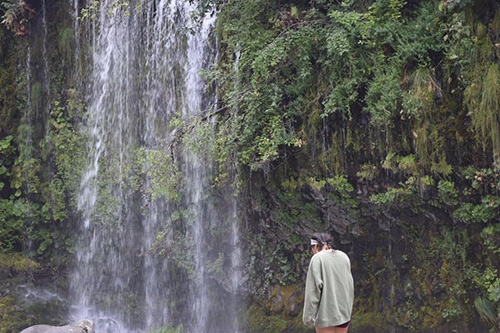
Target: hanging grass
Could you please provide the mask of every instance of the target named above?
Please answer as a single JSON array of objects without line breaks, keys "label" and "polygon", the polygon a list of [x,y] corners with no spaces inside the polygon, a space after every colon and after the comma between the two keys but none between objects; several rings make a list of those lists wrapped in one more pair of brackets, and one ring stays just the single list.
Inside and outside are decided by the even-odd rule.
[{"label": "hanging grass", "polygon": [[59,52],[61,56],[63,61],[67,63],[71,63],[75,46],[75,39],[73,34],[73,30],[69,28],[64,28],[66,29],[61,30],[59,34],[58,45]]},{"label": "hanging grass", "polygon": [[495,41],[499,41],[497,40],[500,39],[500,10],[497,10],[493,20],[491,24],[490,25],[492,36],[495,40]]},{"label": "hanging grass", "polygon": [[423,108],[423,112],[428,114],[431,110],[434,104],[434,96],[436,92],[440,89],[433,77],[430,68],[420,67],[414,71],[414,72],[411,76],[412,85],[411,86],[411,91],[413,95],[421,101]]},{"label": "hanging grass", "polygon": [[472,113],[473,124],[475,129],[485,141],[485,150],[487,147],[488,136],[489,137],[493,153],[494,161],[497,168],[500,167],[500,72],[496,63],[492,63],[489,67],[486,75],[483,81],[482,86],[479,105],[478,109]]},{"label": "hanging grass", "polygon": [[499,318],[496,310],[494,305],[488,300],[482,297],[477,297],[474,302],[475,307],[479,314],[481,318],[489,323],[493,326],[499,327],[500,323],[500,318]]}]

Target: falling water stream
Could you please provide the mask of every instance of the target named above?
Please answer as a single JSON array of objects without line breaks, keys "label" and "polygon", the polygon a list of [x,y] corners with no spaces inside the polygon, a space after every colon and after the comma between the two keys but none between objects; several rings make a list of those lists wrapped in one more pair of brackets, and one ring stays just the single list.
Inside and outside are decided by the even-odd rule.
[{"label": "falling water stream", "polygon": [[[142,192],[129,186],[132,165],[136,162],[138,152],[162,151],[176,143],[176,129],[169,124],[176,118],[188,122],[216,104],[215,96],[206,93],[207,87],[200,72],[216,62],[217,48],[214,32],[216,13],[209,13],[195,22],[192,15],[197,7],[196,1],[168,0],[147,1],[125,9],[113,9],[111,0],[101,1],[95,20],[88,23],[86,41],[92,45],[92,61],[87,89],[88,120],[86,134],[89,138],[87,163],[81,182],[77,208],[81,216],[78,247],[71,282],[73,317],[94,319],[98,332],[147,332],[163,327],[180,325],[188,332],[238,332],[236,294],[241,278],[241,251],[236,202],[230,194],[217,200],[210,198],[211,161],[205,153],[186,147],[166,162],[175,164],[181,178],[180,199],[175,205],[163,197],[147,196],[156,181],[148,176],[143,177]],[[169,253],[185,252],[185,259],[156,253],[155,248],[159,240]],[[172,224],[180,210],[185,222],[175,233]],[[159,166],[146,158],[141,167],[148,170]],[[215,274],[214,262],[221,265]]]},{"label": "falling water stream", "polygon": [[[40,9],[41,13],[41,41],[34,38],[27,44],[25,68],[26,76],[26,105],[23,109],[20,131],[20,136],[24,138],[23,142],[20,146],[20,154],[25,161],[29,161],[35,156],[34,148],[39,138],[39,133],[42,132],[46,135],[49,127],[41,128],[44,123],[43,119],[49,119],[49,114],[50,106],[48,102],[50,94],[50,74],[47,47],[47,38],[48,34],[47,21],[47,10],[45,0],[42,0]],[[23,190],[26,194],[31,195],[37,191],[28,180]],[[25,245],[28,253],[33,252],[32,243],[32,239],[28,238]],[[26,222],[26,227],[31,228],[33,221],[29,213]],[[29,179],[29,174],[30,170],[27,168],[22,171],[24,179]],[[41,53],[41,62],[33,55]]]}]

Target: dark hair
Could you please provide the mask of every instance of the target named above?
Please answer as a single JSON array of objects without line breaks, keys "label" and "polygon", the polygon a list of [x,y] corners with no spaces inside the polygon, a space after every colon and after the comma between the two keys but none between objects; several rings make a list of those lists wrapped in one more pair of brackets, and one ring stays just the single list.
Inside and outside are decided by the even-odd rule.
[{"label": "dark hair", "polygon": [[325,245],[329,248],[331,248],[331,247],[330,243],[332,242],[332,238],[330,234],[324,233],[314,233],[311,237],[311,239],[318,241],[319,245],[320,249],[321,248]]}]

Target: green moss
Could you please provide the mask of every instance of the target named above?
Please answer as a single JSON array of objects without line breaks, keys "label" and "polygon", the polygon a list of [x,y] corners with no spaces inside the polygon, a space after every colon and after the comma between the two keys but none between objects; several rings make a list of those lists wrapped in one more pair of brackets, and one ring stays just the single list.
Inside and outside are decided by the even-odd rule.
[{"label": "green moss", "polygon": [[386,332],[388,329],[388,325],[387,316],[383,313],[379,311],[373,311],[367,312],[355,311],[352,317],[350,329],[355,332],[358,331],[381,332]]},{"label": "green moss", "polygon": [[59,34],[58,45],[59,53],[66,64],[71,64],[74,54],[75,44],[74,34],[73,29],[69,28],[65,28],[60,30]]},{"label": "green moss", "polygon": [[0,271],[5,270],[11,271],[19,273],[32,273],[37,271],[41,269],[41,265],[38,263],[30,259],[25,257],[22,253],[4,253],[0,252]]},{"label": "green moss", "polygon": [[30,88],[31,90],[30,99],[31,107],[34,113],[42,114],[43,98],[43,92],[44,88],[42,83],[40,82],[33,82]]},{"label": "green moss", "polygon": [[344,166],[346,157],[344,153],[343,144],[343,140],[340,133],[332,133],[332,136],[330,144],[326,150],[322,151],[318,158],[319,163],[322,169],[328,174],[338,175],[345,173]]},{"label": "green moss", "polygon": [[17,128],[17,123],[20,117],[18,101],[17,99],[20,86],[15,83],[19,78],[16,66],[17,60],[16,54],[17,48],[11,36],[7,33],[5,29],[0,28],[0,107],[0,136],[11,135],[15,135],[14,129]]},{"label": "green moss", "polygon": [[311,330],[302,324],[301,315],[303,296],[303,285],[297,284],[284,286],[277,285],[273,287],[269,296],[261,302],[259,301],[253,303],[246,313],[247,321],[249,325],[247,332],[267,332],[271,333],[286,332],[310,332]]},{"label": "green moss", "polygon": [[267,315],[264,309],[254,304],[249,309],[246,314],[249,327],[248,331],[253,332],[272,333],[285,331],[287,324],[285,320],[278,317],[274,316]]},{"label": "green moss", "polygon": [[45,302],[37,302],[30,304],[24,304],[12,297],[8,296],[0,297],[0,333],[4,333],[19,332],[25,328],[34,325],[42,323],[49,325],[53,325],[57,326],[65,324],[64,319],[66,316],[68,310],[62,302],[56,299]]},{"label": "green moss", "polygon": [[298,222],[305,221],[314,225],[318,225],[322,222],[318,214],[316,203],[305,200],[302,197],[301,191],[295,190],[297,191],[288,191],[278,192],[277,197],[284,206],[280,209],[275,211],[273,215],[273,219],[285,227],[289,228],[289,230],[293,230]]},{"label": "green moss", "polygon": [[479,108],[474,112],[472,117],[474,125],[481,134],[484,139],[489,138],[491,143],[494,157],[497,164],[497,168],[500,169],[500,73],[498,63],[492,63],[488,68],[486,75],[484,79]]},{"label": "green moss", "polygon": [[4,333],[19,332],[23,329],[28,326],[26,322],[25,314],[16,308],[15,300],[11,297],[7,296],[0,298],[0,333]]}]

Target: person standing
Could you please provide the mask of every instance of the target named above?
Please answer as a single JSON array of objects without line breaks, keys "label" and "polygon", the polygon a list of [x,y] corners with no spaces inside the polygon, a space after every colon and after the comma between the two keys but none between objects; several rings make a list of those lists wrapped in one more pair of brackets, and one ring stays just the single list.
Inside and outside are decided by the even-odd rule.
[{"label": "person standing", "polygon": [[308,268],[305,291],[305,297],[303,313],[303,323],[307,326],[314,326],[317,333],[346,333],[350,324],[352,310],[354,297],[354,285],[349,257],[343,252],[339,250],[330,248],[331,238],[329,234],[320,233],[312,235],[311,240],[311,246],[313,255]]}]

